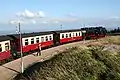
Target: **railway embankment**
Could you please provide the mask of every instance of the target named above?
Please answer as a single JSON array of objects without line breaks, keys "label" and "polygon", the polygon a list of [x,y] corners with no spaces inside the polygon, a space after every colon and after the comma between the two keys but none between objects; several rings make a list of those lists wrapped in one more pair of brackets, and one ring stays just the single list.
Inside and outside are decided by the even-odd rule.
[{"label": "railway embankment", "polygon": [[[35,56],[35,53],[31,54],[27,56],[23,57],[24,67],[24,69],[26,69],[30,66],[34,65],[35,63],[42,62],[48,59],[57,54],[59,54],[57,53],[65,50],[67,49],[67,48],[82,44],[84,43],[81,41],[77,42],[61,45],[56,47],[54,47],[44,50],[42,50],[42,52],[41,56]],[[0,66],[0,80],[9,80],[14,79],[12,78],[19,74],[21,73],[21,59],[16,59],[18,60],[15,60]],[[85,43],[89,42],[90,41],[86,41]]]},{"label": "railway embankment", "polygon": [[94,40],[91,41],[74,44],[74,46],[69,45],[69,48],[62,50],[64,51],[58,52],[56,53],[58,54],[49,59],[42,62],[39,62],[27,68],[23,74],[20,74],[15,77],[14,80],[18,80],[22,79],[29,80],[69,80],[67,79],[76,80],[120,80],[120,40],[120,36],[110,36],[112,37],[107,37],[102,39]]}]

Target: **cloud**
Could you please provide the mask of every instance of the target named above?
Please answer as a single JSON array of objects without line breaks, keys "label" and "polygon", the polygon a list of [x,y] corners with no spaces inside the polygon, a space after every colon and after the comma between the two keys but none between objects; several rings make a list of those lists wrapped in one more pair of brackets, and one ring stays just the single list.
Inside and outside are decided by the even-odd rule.
[{"label": "cloud", "polygon": [[53,23],[57,24],[58,23],[60,22],[58,21],[53,21]]},{"label": "cloud", "polygon": [[110,19],[120,19],[120,17],[118,16],[112,16],[114,17],[110,17]]},{"label": "cloud", "polygon": [[72,13],[68,13],[67,16],[70,17],[77,17],[77,14],[70,12]]},{"label": "cloud", "polygon": [[78,20],[78,18],[52,18],[51,21],[58,22],[73,22]]},{"label": "cloud", "polygon": [[18,24],[19,23],[24,24],[25,22],[24,21],[16,20],[12,20],[8,23],[13,24]]},{"label": "cloud", "polygon": [[[32,23],[32,24],[39,24],[39,23],[43,23],[45,24],[49,22],[50,25],[51,23],[57,24],[62,22],[74,22],[75,21],[78,19],[77,17],[73,17],[74,16],[76,15],[74,13],[69,13],[69,16],[72,16],[72,17],[53,18],[53,17],[46,17],[46,16],[43,11],[33,12],[26,9],[23,12],[18,12],[18,13],[16,13],[17,16],[25,20],[26,23],[28,24],[31,24]],[[30,19],[28,20],[28,19]],[[30,21],[29,21],[30,20]]]},{"label": "cloud", "polygon": [[46,21],[41,22],[44,24],[45,24],[49,23]]},{"label": "cloud", "polygon": [[38,14],[38,16],[42,17],[46,17],[43,11],[40,11],[36,14]]},{"label": "cloud", "polygon": [[33,22],[31,23],[36,24],[36,21],[34,20],[31,21]]},{"label": "cloud", "polygon": [[24,12],[20,12],[16,13],[17,16],[30,19],[33,18],[41,18],[45,17],[45,15],[43,11],[40,11],[36,13],[30,11],[26,9]]}]

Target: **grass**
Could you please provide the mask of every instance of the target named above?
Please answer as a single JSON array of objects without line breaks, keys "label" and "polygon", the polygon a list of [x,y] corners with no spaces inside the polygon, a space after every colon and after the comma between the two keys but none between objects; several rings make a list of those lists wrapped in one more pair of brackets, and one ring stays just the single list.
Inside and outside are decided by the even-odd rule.
[{"label": "grass", "polygon": [[13,79],[16,80],[21,80],[19,79],[28,80],[120,80],[120,54],[114,55],[110,55],[113,54],[107,51],[103,51],[103,48],[105,47],[99,46],[92,46],[88,48],[90,49],[86,49],[84,50],[78,47],[74,47],[66,50],[66,51],[61,52],[60,54],[56,55],[52,58],[51,59],[44,62],[35,64],[35,65],[30,67],[22,74],[20,74]]},{"label": "grass", "polygon": [[111,36],[101,39],[100,39],[97,41],[105,44],[115,44],[120,45],[120,36]]}]

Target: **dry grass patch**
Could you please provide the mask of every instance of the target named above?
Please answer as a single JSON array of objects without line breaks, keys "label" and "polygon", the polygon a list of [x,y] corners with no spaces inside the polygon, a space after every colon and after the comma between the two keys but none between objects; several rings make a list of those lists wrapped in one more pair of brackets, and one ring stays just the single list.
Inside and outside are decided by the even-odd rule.
[{"label": "dry grass patch", "polygon": [[44,62],[35,64],[35,65],[28,68],[22,75],[19,75],[14,79],[19,80],[21,79],[26,80],[120,80],[120,56],[119,54],[115,55],[110,55],[109,52],[103,50],[104,48],[105,47],[101,47],[97,46],[97,47],[92,46],[87,49],[83,49],[76,47],[70,48],[65,51],[61,52],[60,54],[56,55],[52,58],[51,59]]}]

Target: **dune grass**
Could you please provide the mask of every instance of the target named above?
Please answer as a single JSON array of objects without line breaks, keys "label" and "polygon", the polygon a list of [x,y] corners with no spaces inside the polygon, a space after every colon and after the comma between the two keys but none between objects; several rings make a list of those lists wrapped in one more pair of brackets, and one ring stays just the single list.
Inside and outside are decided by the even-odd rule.
[{"label": "dune grass", "polygon": [[103,50],[104,47],[96,47],[92,46],[88,48],[90,49],[81,50],[79,47],[74,47],[66,50],[66,51],[61,52],[60,54],[56,55],[52,58],[51,59],[44,62],[35,64],[35,65],[30,67],[22,74],[20,74],[13,79],[16,80],[21,80],[19,79],[28,80],[120,80],[120,54],[115,55],[111,55],[111,53]]}]

